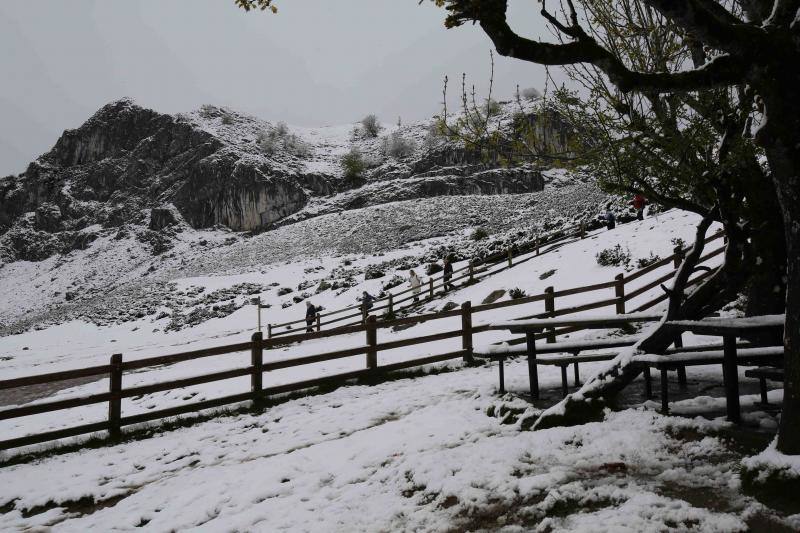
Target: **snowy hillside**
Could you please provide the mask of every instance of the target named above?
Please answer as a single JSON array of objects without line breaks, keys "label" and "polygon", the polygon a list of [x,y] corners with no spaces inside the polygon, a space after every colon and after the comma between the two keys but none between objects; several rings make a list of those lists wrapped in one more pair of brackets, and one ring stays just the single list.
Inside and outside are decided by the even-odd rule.
[{"label": "snowy hillside", "polygon": [[[173,317],[143,318],[117,325],[99,326],[79,320],[0,339],[3,373],[6,378],[95,365],[106,364],[111,353],[122,353],[125,360],[246,341],[256,328],[256,310],[254,305],[245,305],[225,316],[176,330],[168,327]],[[602,250],[620,244],[631,251],[632,260],[649,257],[653,254],[665,257],[673,251],[672,237],[690,241],[696,216],[672,210],[655,218],[620,226],[611,233],[603,230],[469,286],[458,289],[415,310],[418,314],[440,309],[450,302],[457,304],[470,301],[477,305],[495,291],[504,291],[502,298],[509,299],[508,291],[517,287],[530,295],[540,293],[549,285],[561,289],[609,281],[624,268],[600,267],[593,257]],[[279,287],[288,287],[307,271],[320,279],[343,265],[338,258],[328,256],[264,268],[260,271],[242,274],[193,277],[176,280],[174,290],[183,297],[194,289],[209,294],[248,283],[257,286],[267,280],[277,284],[243,298],[259,297],[272,307],[261,312],[263,323],[277,323],[304,317],[305,302],[292,303],[297,291],[280,295]],[[238,378],[134,399],[124,404],[126,413],[131,414],[246,390],[248,378]],[[144,369],[126,378],[126,387],[231,368],[247,363],[249,354],[241,354],[187,362],[165,368]],[[105,405],[99,404],[51,416],[44,415],[6,422],[8,438],[33,430],[32,423],[42,430],[91,422],[104,414]],[[363,357],[351,357],[328,362],[271,372],[264,386],[275,385],[363,368]],[[289,358],[356,346],[363,344],[363,333],[309,341],[268,353],[266,360]],[[340,291],[325,291],[311,296],[310,300],[326,309],[336,309],[354,304],[363,290],[376,294],[386,279],[380,278],[359,282]],[[420,347],[408,347],[381,352],[380,363],[385,364],[458,349],[461,339],[455,338],[424,345],[425,353],[419,353]],[[400,331],[383,330],[378,334],[381,342],[410,338],[459,327],[460,317],[421,323]],[[509,307],[475,315],[474,325],[541,312],[544,304],[537,302],[520,307]],[[57,392],[55,398],[105,391],[108,383],[101,380]],[[559,309],[598,300],[597,294],[585,293],[558,298]],[[483,349],[491,343],[509,338],[507,332],[486,332],[475,337],[475,349]],[[661,293],[657,286],[631,302],[631,307]],[[381,258],[388,260],[405,257],[407,249],[387,253]],[[404,267],[388,271],[386,278],[407,275]],[[370,263],[367,257],[353,262],[348,268]]]},{"label": "snowy hillside", "polygon": [[[609,414],[603,423],[522,433],[515,425],[518,413],[540,409],[516,397],[528,389],[526,364],[521,360],[506,365],[507,396],[498,396],[495,367],[462,368],[459,363],[443,365],[453,371],[370,386],[347,386],[326,394],[286,400],[259,412],[222,416],[188,427],[157,432],[147,439],[41,458],[0,469],[0,525],[5,529],[57,527],[59,531],[83,531],[94,528],[215,531],[220,529],[330,531],[427,530],[657,531],[671,528],[707,531],[744,531],[756,524],[779,524],[782,519],[740,490],[738,471],[741,452],[726,440],[727,422],[659,416],[651,411],[653,404]],[[149,319],[105,328],[79,321],[0,339],[5,354],[4,375],[21,375],[107,362],[111,349],[129,359],[248,339],[254,324],[254,309],[247,306],[226,317],[170,333],[153,332]],[[630,251],[632,260],[671,253],[673,238],[690,240],[696,216],[673,211],[649,219],[601,231],[428,304],[431,309],[449,302],[480,301],[493,291],[518,287],[533,295],[549,285],[561,288],[610,280],[621,268],[598,266],[594,254],[618,244]],[[321,274],[339,265],[339,257],[331,256],[265,268],[263,273],[178,279],[177,290],[201,286],[207,292],[268,278],[283,286],[307,269]],[[123,412],[131,414],[247,389],[247,377],[144,396],[124,402]],[[247,353],[151,369],[126,376],[126,387],[239,366],[246,363]],[[106,405],[20,419],[18,424],[5,424],[9,436],[104,418]],[[265,386],[364,366],[361,356],[268,373]],[[346,336],[294,345],[266,355],[266,361],[360,344],[360,337]],[[376,290],[382,280],[361,282],[339,295],[329,292],[312,298],[327,308],[347,304],[360,289]],[[397,332],[380,331],[381,341],[418,336],[455,325],[448,319]],[[103,379],[58,392],[55,398],[108,390]],[[425,355],[413,347],[381,352],[381,364]],[[558,389],[557,367],[539,369],[543,390]],[[508,318],[521,311],[512,307],[489,312],[476,324]],[[268,322],[302,310],[275,305],[265,314]],[[701,399],[674,403],[673,412],[689,412],[700,403],[717,400]],[[425,345],[425,352],[442,353],[459,339]],[[485,333],[475,340],[482,346],[506,337],[501,333]],[[775,423],[771,416],[759,411],[747,415],[767,426]],[[691,374],[699,382],[719,369],[700,367]],[[589,295],[573,295],[557,305],[576,305]],[[582,373],[588,376],[606,363],[583,364]],[[277,305],[282,299],[269,290],[258,294]],[[701,495],[709,491],[717,495],[712,506]],[[383,256],[391,260],[408,250],[395,250]],[[785,526],[800,526],[797,517],[788,517]],[[746,406],[757,400],[755,395],[742,398]],[[574,333],[573,338],[604,333]],[[688,344],[705,340],[689,336]]]}]

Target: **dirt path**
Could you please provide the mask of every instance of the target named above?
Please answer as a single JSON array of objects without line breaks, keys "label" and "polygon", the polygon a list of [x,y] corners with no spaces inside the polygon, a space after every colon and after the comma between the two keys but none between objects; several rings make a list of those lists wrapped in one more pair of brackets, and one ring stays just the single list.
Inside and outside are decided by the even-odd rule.
[{"label": "dirt path", "polygon": [[48,397],[61,390],[82,385],[103,379],[108,379],[102,376],[91,376],[50,383],[40,384],[8,390],[0,390],[0,406],[19,405],[31,402],[39,399]]}]

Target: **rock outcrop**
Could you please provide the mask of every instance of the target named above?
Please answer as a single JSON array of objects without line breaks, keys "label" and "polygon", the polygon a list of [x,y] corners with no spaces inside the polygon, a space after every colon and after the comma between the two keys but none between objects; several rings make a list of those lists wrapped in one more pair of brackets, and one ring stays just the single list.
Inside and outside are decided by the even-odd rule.
[{"label": "rock outcrop", "polygon": [[[544,184],[540,173],[531,167],[504,169],[449,142],[430,150],[417,142],[413,151],[400,159],[384,156],[359,185],[343,181],[332,144],[304,140],[285,128],[207,105],[191,115],[168,115],[139,107],[127,98],[104,106],[79,128],[65,131],[50,151],[31,163],[22,175],[0,178],[0,261],[39,260],[51,255],[85,247],[101,233],[127,224],[141,225],[141,231],[175,233],[169,228],[186,224],[196,229],[221,225],[235,231],[261,230],[324,212],[305,209],[314,197],[329,197],[329,210],[351,209],[391,201],[446,195],[522,193],[541,190]],[[265,149],[265,132],[271,132],[272,149]],[[169,247],[161,244],[153,249],[163,250]],[[282,143],[273,142],[281,134]]]}]

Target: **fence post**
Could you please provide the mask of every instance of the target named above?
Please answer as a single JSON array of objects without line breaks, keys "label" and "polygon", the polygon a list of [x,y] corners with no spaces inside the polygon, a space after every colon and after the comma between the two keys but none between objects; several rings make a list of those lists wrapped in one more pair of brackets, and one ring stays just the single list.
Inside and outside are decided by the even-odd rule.
[{"label": "fence post", "polygon": [[462,315],[462,347],[465,352],[462,360],[466,363],[472,363],[473,359],[473,349],[472,326],[472,319],[471,302],[467,301],[461,305]]},{"label": "fence post", "polygon": [[259,296],[257,299],[257,310],[258,324],[257,331],[260,332],[261,330],[261,299]]},{"label": "fence post", "polygon": [[[555,306],[554,287],[550,286],[544,290],[545,298],[545,308],[546,312],[550,318],[555,318]],[[548,328],[547,343],[556,343],[555,328]]]},{"label": "fence post", "polygon": [[685,251],[679,246],[674,247],[674,269],[678,269],[683,260],[685,256]]},{"label": "fence post", "polygon": [[430,277],[429,280],[429,296],[432,300],[434,296],[434,284],[433,277]]},{"label": "fence post", "polygon": [[251,342],[252,342],[251,353],[251,364],[252,368],[251,381],[251,392],[254,393],[254,402],[258,402],[261,398],[257,397],[259,392],[263,389],[262,383],[263,361],[263,348],[262,343],[263,337],[261,332],[257,332],[252,335]]},{"label": "fence post", "polygon": [[537,236],[535,240],[536,256],[540,255],[540,238]]},{"label": "fence post", "polygon": [[392,293],[388,293],[388,306],[387,313],[391,316],[393,313],[393,297]]},{"label": "fence post", "polygon": [[615,276],[615,294],[617,299],[616,306],[616,314],[625,314],[625,284],[624,275],[625,274],[621,273]]},{"label": "fence post", "polygon": [[580,239],[584,239],[586,235],[586,233],[585,222],[581,221],[580,226]]},{"label": "fence post", "polygon": [[511,267],[513,266],[512,255],[512,250],[510,246],[507,250],[508,266]]},{"label": "fence post", "polygon": [[370,315],[366,320],[366,343],[369,348],[366,354],[366,364],[368,369],[377,369],[377,352],[374,347],[377,345],[377,333],[376,318],[374,315]]},{"label": "fence post", "polygon": [[362,322],[364,324],[366,324],[368,311],[367,306],[365,301],[361,306]]},{"label": "fence post", "polygon": [[316,330],[317,332],[321,331],[321,316],[319,312],[317,312],[315,316],[316,320]]},{"label": "fence post", "polygon": [[473,283],[474,281],[474,264],[473,260],[470,260],[469,265],[469,283]]},{"label": "fence post", "polygon": [[267,325],[267,330],[268,338],[272,338],[272,324],[270,323],[268,324]]},{"label": "fence post", "polygon": [[122,354],[113,354],[110,359],[109,390],[110,394],[108,410],[108,426],[109,436],[113,439],[118,439],[121,435],[121,400],[122,378]]}]

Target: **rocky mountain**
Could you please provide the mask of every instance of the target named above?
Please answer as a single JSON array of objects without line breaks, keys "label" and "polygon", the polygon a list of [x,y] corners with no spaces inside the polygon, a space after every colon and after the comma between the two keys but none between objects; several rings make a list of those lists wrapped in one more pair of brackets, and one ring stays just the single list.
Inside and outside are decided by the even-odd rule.
[{"label": "rocky mountain", "polygon": [[[125,234],[127,225],[138,225],[137,236],[153,243],[153,250],[167,249],[170,236],[186,227],[199,229],[223,226],[234,231],[258,231],[323,214],[395,201],[449,195],[522,193],[542,190],[544,183],[540,170],[530,166],[505,168],[489,163],[455,143],[434,137],[429,122],[387,127],[372,137],[349,126],[289,130],[285,125],[271,123],[210,105],[190,114],[173,116],[140,107],[126,98],[104,106],[79,128],[65,131],[52,149],[30,164],[22,175],[0,178],[0,262],[23,260],[37,261],[59,253],[85,248],[101,235]],[[344,174],[341,163],[343,155],[355,149],[365,166],[358,180]],[[549,137],[565,145],[565,128],[561,124]]]}]

